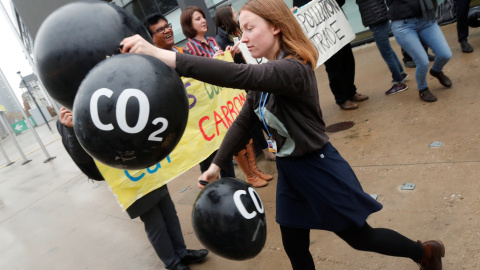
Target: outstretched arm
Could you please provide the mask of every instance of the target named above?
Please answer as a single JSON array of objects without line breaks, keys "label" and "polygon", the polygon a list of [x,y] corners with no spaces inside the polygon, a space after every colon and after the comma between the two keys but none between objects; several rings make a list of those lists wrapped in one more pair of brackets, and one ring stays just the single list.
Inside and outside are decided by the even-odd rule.
[{"label": "outstretched arm", "polygon": [[181,54],[161,49],[156,47],[145,40],[139,34],[125,39],[121,42],[122,48],[122,53],[135,53],[146,54],[157,58],[176,70],[179,75],[189,77],[218,86],[258,91],[271,92],[286,95],[296,95],[304,89],[304,85],[308,80],[307,76],[308,72],[312,72],[311,67],[293,59],[289,59],[278,61],[270,61],[264,64],[258,65],[239,65],[232,62],[221,61],[216,59]]}]

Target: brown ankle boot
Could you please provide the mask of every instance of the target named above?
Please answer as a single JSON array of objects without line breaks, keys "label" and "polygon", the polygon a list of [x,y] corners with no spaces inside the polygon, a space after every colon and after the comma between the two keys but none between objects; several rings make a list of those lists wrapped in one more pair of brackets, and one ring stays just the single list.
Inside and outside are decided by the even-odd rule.
[{"label": "brown ankle boot", "polygon": [[233,156],[236,161],[238,165],[242,170],[244,173],[246,178],[246,182],[250,184],[255,187],[263,187],[267,185],[268,183],[264,180],[256,175],[252,170],[249,165],[248,159],[247,156],[247,151],[244,149],[239,152],[237,156]]},{"label": "brown ankle boot", "polygon": [[256,157],[254,148],[253,141],[254,140],[250,139],[249,144],[246,145],[247,156],[250,167],[253,172],[259,177],[264,180],[269,181],[273,179],[273,176],[262,172],[262,171],[259,170],[256,161]]},{"label": "brown ankle boot", "polygon": [[420,270],[442,270],[442,263],[441,259],[445,254],[445,247],[441,241],[432,240],[421,243],[423,242],[419,241],[416,242],[420,243],[423,249],[423,256],[420,260],[416,261],[420,266]]}]

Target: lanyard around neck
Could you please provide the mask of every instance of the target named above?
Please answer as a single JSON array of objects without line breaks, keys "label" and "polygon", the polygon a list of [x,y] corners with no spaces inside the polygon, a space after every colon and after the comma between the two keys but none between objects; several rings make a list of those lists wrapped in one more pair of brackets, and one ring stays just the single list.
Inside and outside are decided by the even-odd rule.
[{"label": "lanyard around neck", "polygon": [[[265,105],[269,95],[269,93],[266,93],[265,98],[262,103],[264,92],[262,92],[261,95],[259,103],[259,108],[260,116],[268,134],[269,138],[271,138],[271,135],[265,120],[264,114],[263,114],[265,107]],[[281,53],[278,60],[282,59],[284,55],[284,51]]]},{"label": "lanyard around neck", "polygon": [[211,41],[209,42],[210,46],[214,52],[214,53],[213,53],[209,51],[205,50],[201,44],[202,43],[198,44],[192,37],[192,40],[196,46],[196,47],[209,54],[212,56],[216,53],[216,50]]}]

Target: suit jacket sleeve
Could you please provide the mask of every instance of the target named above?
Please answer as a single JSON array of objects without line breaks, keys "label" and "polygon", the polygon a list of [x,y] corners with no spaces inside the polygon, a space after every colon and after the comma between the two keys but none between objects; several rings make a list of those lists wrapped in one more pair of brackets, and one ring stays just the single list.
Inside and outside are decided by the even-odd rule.
[{"label": "suit jacket sleeve", "polygon": [[83,149],[75,135],[73,128],[69,128],[64,125],[59,121],[57,121],[57,128],[62,138],[62,142],[66,150],[79,169],[86,175],[91,179],[100,181],[104,179],[102,175],[98,169],[92,157]]}]

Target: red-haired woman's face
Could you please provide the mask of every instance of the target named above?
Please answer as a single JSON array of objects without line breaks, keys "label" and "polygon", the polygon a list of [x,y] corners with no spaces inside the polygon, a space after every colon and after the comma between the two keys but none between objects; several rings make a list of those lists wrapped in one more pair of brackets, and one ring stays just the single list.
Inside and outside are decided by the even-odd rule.
[{"label": "red-haired woman's face", "polygon": [[249,11],[245,10],[240,13],[239,19],[241,28],[243,33],[241,41],[246,44],[253,58],[259,58],[264,57],[272,61],[274,55],[279,49],[279,43],[277,34],[281,31],[276,27],[275,27],[259,16]]},{"label": "red-haired woman's face", "polygon": [[196,31],[198,36],[199,35],[204,35],[208,30],[206,20],[200,12],[196,11],[192,14],[192,26]]}]

